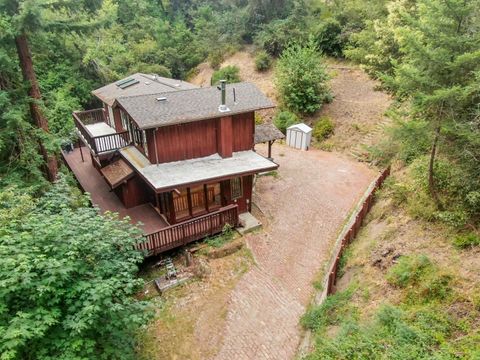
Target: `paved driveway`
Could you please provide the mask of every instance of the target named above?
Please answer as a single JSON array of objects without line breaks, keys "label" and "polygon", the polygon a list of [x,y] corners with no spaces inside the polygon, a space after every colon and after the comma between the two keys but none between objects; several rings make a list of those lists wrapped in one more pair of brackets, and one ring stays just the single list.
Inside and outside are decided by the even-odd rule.
[{"label": "paved driveway", "polygon": [[[351,210],[375,177],[376,173],[363,164],[355,162],[338,154],[312,150],[305,153],[276,143],[273,147],[274,160],[280,164],[279,178],[261,177],[257,182],[254,200],[268,220],[264,231],[247,236],[247,243],[252,252],[257,264],[238,282],[229,299],[228,310],[221,348],[216,359],[293,359],[302,333],[298,322],[313,294],[312,283],[328,256],[335,237]],[[260,146],[257,151],[264,154],[265,148]]]}]

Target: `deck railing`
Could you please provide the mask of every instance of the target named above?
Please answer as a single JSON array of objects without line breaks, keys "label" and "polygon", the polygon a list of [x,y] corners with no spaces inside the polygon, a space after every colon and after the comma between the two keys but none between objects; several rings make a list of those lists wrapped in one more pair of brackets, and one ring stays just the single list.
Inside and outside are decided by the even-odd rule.
[{"label": "deck railing", "polygon": [[238,205],[229,205],[214,212],[167,227],[157,232],[146,235],[146,241],[140,244],[139,248],[148,251],[148,256],[154,255],[189,243],[221,232],[226,224],[233,226],[237,226],[239,222],[238,209]]},{"label": "deck railing", "polygon": [[113,151],[126,146],[130,143],[129,135],[128,131],[116,132],[116,133],[98,136],[93,136],[86,126],[91,125],[96,123],[105,122],[104,109],[96,109],[79,112],[74,112],[73,115],[75,125],[77,128],[79,133],[86,143],[92,150],[96,154],[100,154],[106,152]]}]

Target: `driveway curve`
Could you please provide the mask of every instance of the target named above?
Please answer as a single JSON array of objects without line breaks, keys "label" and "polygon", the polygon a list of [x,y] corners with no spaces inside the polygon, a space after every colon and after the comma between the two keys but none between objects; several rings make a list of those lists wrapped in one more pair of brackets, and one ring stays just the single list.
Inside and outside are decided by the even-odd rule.
[{"label": "driveway curve", "polygon": [[[314,290],[312,283],[328,257],[335,237],[348,215],[377,174],[365,165],[354,161],[340,154],[313,150],[306,152],[292,149],[276,143],[273,147],[273,160],[280,164],[279,177],[263,176],[257,179],[253,201],[265,215],[265,230],[245,237],[257,264],[243,276],[232,292],[229,298],[222,345],[216,357],[217,360],[229,359],[290,359],[294,358],[301,334],[299,320],[310,300]],[[266,148],[259,146],[256,151],[263,154]]]}]

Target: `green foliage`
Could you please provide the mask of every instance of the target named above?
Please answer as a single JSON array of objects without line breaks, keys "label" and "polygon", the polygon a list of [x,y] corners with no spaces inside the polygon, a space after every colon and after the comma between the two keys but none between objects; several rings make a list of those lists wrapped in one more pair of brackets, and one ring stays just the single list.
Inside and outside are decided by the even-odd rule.
[{"label": "green foliage", "polygon": [[264,119],[263,118],[260,114],[256,112],[254,116],[256,126],[257,125],[259,125],[264,123]]},{"label": "green foliage", "polygon": [[257,71],[261,72],[269,70],[272,64],[272,59],[269,54],[268,55],[265,51],[262,51],[258,52],[255,58],[255,67]]},{"label": "green foliage", "polygon": [[232,240],[234,237],[235,233],[232,226],[228,224],[226,224],[222,230],[222,233],[213,237],[210,237],[205,240],[205,243],[210,246],[213,247],[217,248],[221,247]]},{"label": "green foliage", "polygon": [[274,20],[262,27],[261,31],[259,31],[255,38],[255,42],[269,54],[274,57],[280,56],[285,49],[293,42],[300,42],[306,39],[308,33],[307,24],[307,16],[306,7],[303,1],[296,1],[290,16],[276,20]]},{"label": "green foliage", "polygon": [[342,52],[345,44],[345,38],[342,33],[342,25],[336,20],[331,18],[324,21],[320,21],[318,26],[313,30],[315,40],[318,46],[319,50],[323,53],[327,55],[338,57],[342,56]]},{"label": "green foliage", "polygon": [[14,188],[0,192],[0,283],[0,350],[3,359],[129,359],[134,357],[135,333],[147,319],[146,304],[137,300],[132,296],[142,287],[142,281],[136,277],[137,265],[144,257],[133,247],[140,239],[139,230],[131,226],[127,220],[120,220],[112,214],[99,215],[96,209],[88,206],[87,201],[70,189],[63,179],[38,200]]},{"label": "green foliage", "polygon": [[478,123],[480,90],[477,85],[480,78],[480,53],[478,49],[480,34],[477,24],[480,19],[477,9],[480,5],[479,0],[458,1],[420,0],[416,2],[404,1],[393,1],[389,3],[387,16],[370,20],[362,31],[351,37],[353,46],[344,52],[351,58],[364,64],[370,73],[381,80],[384,86],[394,93],[398,99],[409,105],[402,124],[392,131],[392,140],[386,139],[382,150],[377,152],[384,164],[387,157],[397,157],[409,163],[433,150],[433,141],[437,143],[433,171],[425,166],[423,179],[430,177],[434,180],[427,184],[429,194],[436,209],[431,217],[459,227],[470,221],[477,222],[480,214],[479,200],[480,184],[480,171],[477,164],[480,154],[480,130]]},{"label": "green foliage", "polygon": [[463,234],[456,236],[454,240],[453,239],[453,243],[457,248],[464,249],[471,248],[476,246],[480,246],[480,236],[474,232],[470,232],[472,233]]},{"label": "green foliage", "polygon": [[291,111],[299,113],[312,113],[320,109],[323,103],[331,100],[332,98],[327,82],[328,76],[325,69],[320,55],[317,50],[316,45],[310,40],[306,45],[294,44],[288,47],[282,54],[276,65],[275,74],[276,85],[283,105]]},{"label": "green foliage", "polygon": [[273,120],[274,125],[281,131],[285,134],[286,133],[286,129],[292,125],[299,123],[299,119],[295,114],[288,111],[279,111],[275,116]]},{"label": "green foliage", "polygon": [[351,299],[355,291],[355,287],[351,287],[345,291],[336,293],[327,297],[323,303],[318,306],[313,306],[308,309],[306,313],[301,319],[301,323],[305,328],[316,331],[322,331],[327,326],[332,325],[336,325],[345,320],[345,316],[351,317],[352,308],[349,305]]},{"label": "green foliage", "polygon": [[221,67],[220,66],[224,60],[224,55],[222,50],[218,49],[213,51],[208,55],[208,60],[210,65],[212,69],[217,70]]},{"label": "green foliage", "polygon": [[453,277],[449,274],[443,272],[424,255],[401,256],[398,263],[391,267],[388,272],[386,278],[389,283],[400,288],[406,289],[405,296],[405,301],[412,304],[419,303],[424,303],[433,301],[446,299],[452,292],[451,284]]},{"label": "green foliage", "polygon": [[432,269],[432,264],[428,257],[424,255],[418,255],[414,256],[404,256],[400,257],[398,263],[391,267],[387,275],[387,281],[391,284],[400,287],[404,288],[410,285],[415,285],[424,274],[428,271]]},{"label": "green foliage", "polygon": [[314,138],[318,141],[321,141],[326,139],[331,135],[333,134],[334,130],[334,125],[330,118],[326,116],[324,116],[315,122],[313,130],[313,134]]},{"label": "green foliage", "polygon": [[218,84],[220,80],[226,80],[228,84],[229,83],[236,83],[241,81],[240,76],[239,74],[240,70],[237,66],[233,65],[229,65],[229,66],[224,67],[214,72],[211,79],[211,84],[213,85]]}]

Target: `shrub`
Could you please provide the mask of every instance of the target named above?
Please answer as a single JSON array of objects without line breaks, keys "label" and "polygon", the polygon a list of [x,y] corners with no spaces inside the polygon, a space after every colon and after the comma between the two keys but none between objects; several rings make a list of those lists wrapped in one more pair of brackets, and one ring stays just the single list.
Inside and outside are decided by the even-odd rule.
[{"label": "shrub", "polygon": [[277,63],[275,71],[276,83],[281,101],[286,108],[297,113],[312,113],[318,110],[324,102],[331,101],[332,97],[327,83],[328,77],[327,73],[323,65],[321,57],[313,41],[309,41],[306,45],[294,44],[287,48],[282,54]]},{"label": "shrub", "polygon": [[255,60],[255,66],[256,70],[262,72],[262,71],[266,71],[271,68],[272,62],[272,58],[265,51],[261,51],[256,55]]},{"label": "shrub", "polygon": [[278,113],[277,113],[273,121],[275,126],[281,131],[285,134],[288,127],[295,124],[299,122],[298,118],[295,114],[288,111],[282,111]]},{"label": "shrub", "polygon": [[391,267],[387,275],[387,281],[391,284],[403,288],[416,283],[425,273],[428,270],[432,268],[432,264],[428,257],[424,255],[414,255],[410,256],[403,256],[399,259],[398,263]]},{"label": "shrub", "polygon": [[217,70],[219,69],[221,64],[224,60],[224,52],[218,49],[216,50],[211,51],[208,56],[208,61],[212,69]]},{"label": "shrub", "polygon": [[313,131],[313,135],[316,140],[321,141],[329,137],[334,131],[334,125],[330,118],[328,117],[322,117],[315,123]]},{"label": "shrub", "polygon": [[472,247],[476,246],[480,246],[480,236],[477,234],[472,232],[472,233],[465,234],[463,235],[459,235],[454,239],[453,244],[458,248],[463,249]]},{"label": "shrub", "polygon": [[316,41],[320,50],[324,53],[333,56],[338,57],[342,56],[342,51],[345,44],[345,40],[342,34],[342,28],[340,24],[337,20],[333,19],[327,19],[322,22],[320,22],[318,27],[314,31]]},{"label": "shrub", "polygon": [[228,84],[229,83],[232,83],[241,82],[239,74],[240,69],[236,66],[231,65],[223,68],[214,72],[212,76],[211,83],[213,85],[218,84],[220,80],[226,80]]}]

